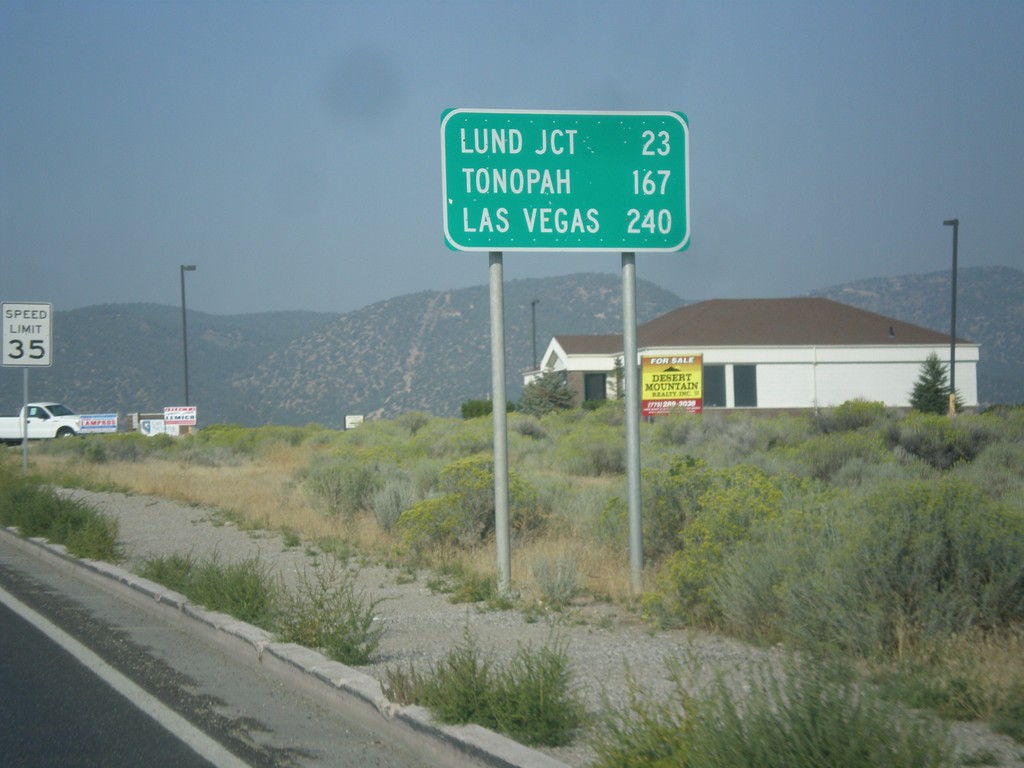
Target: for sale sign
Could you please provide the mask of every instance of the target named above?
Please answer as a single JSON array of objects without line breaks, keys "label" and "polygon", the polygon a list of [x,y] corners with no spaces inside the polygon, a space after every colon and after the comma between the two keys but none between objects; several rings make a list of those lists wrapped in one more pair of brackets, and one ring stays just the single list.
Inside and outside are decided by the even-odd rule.
[{"label": "for sale sign", "polygon": [[641,377],[641,388],[642,416],[662,415],[676,409],[683,409],[691,413],[701,413],[703,396],[702,355],[674,355],[642,356]]}]

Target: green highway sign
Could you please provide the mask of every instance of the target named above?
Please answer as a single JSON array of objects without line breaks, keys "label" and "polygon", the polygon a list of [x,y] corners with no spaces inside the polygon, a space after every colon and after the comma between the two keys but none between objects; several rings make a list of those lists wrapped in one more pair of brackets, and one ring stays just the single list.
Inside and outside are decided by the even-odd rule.
[{"label": "green highway sign", "polygon": [[689,190],[689,130],[686,116],[679,112],[511,111],[451,109],[441,115],[441,135],[445,240],[450,249],[468,251],[682,251],[690,242]]}]

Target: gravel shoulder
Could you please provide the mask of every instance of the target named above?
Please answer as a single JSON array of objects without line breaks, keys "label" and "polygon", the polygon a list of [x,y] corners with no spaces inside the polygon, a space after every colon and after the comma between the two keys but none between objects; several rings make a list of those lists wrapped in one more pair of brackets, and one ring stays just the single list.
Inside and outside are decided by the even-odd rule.
[{"label": "gravel shoulder", "polygon": [[[409,574],[376,565],[358,569],[357,587],[369,600],[380,601],[376,610],[386,627],[375,662],[359,669],[383,682],[386,669],[413,665],[422,670],[445,658],[469,633],[483,653],[491,655],[499,663],[512,657],[520,647],[540,648],[553,641],[564,644],[589,710],[598,710],[603,696],[619,706],[627,701],[629,675],[648,695],[668,697],[674,686],[667,676],[666,658],[694,659],[704,670],[728,670],[765,653],[730,639],[687,630],[656,631],[637,622],[631,615],[607,604],[582,605],[530,622],[519,610],[493,611],[450,602],[444,594],[435,594],[427,585],[427,573],[411,579]],[[145,559],[165,555],[191,553],[201,560],[214,555],[227,563],[256,556],[287,584],[293,584],[323,559],[315,549],[304,545],[290,546],[281,535],[266,531],[244,531],[225,521],[214,511],[144,496],[74,490],[65,493],[118,520],[123,567],[134,571]],[[953,732],[962,754],[991,754],[996,761],[986,764],[1010,768],[1024,768],[1024,746],[990,732],[986,725],[957,723]],[[594,756],[585,744],[543,751],[576,768],[590,765]]]}]

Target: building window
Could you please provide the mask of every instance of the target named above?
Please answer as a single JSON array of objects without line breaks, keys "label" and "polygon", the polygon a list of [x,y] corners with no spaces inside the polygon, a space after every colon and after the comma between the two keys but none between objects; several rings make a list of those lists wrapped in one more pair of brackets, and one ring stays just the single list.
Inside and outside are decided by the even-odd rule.
[{"label": "building window", "polygon": [[584,401],[594,401],[607,399],[606,380],[606,374],[602,373],[586,373],[584,376]]},{"label": "building window", "polygon": [[719,408],[726,407],[725,365],[703,365],[703,407]]},{"label": "building window", "polygon": [[734,390],[736,407],[757,407],[757,392],[756,365],[734,365]]}]

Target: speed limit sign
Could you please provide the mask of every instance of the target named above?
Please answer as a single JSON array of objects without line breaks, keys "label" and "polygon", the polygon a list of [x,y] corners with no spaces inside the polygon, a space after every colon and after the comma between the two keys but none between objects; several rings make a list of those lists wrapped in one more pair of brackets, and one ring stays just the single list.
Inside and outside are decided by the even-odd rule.
[{"label": "speed limit sign", "polygon": [[17,367],[49,367],[52,363],[51,343],[52,337],[52,304],[37,302],[2,302],[3,331],[2,336],[2,365]]}]

